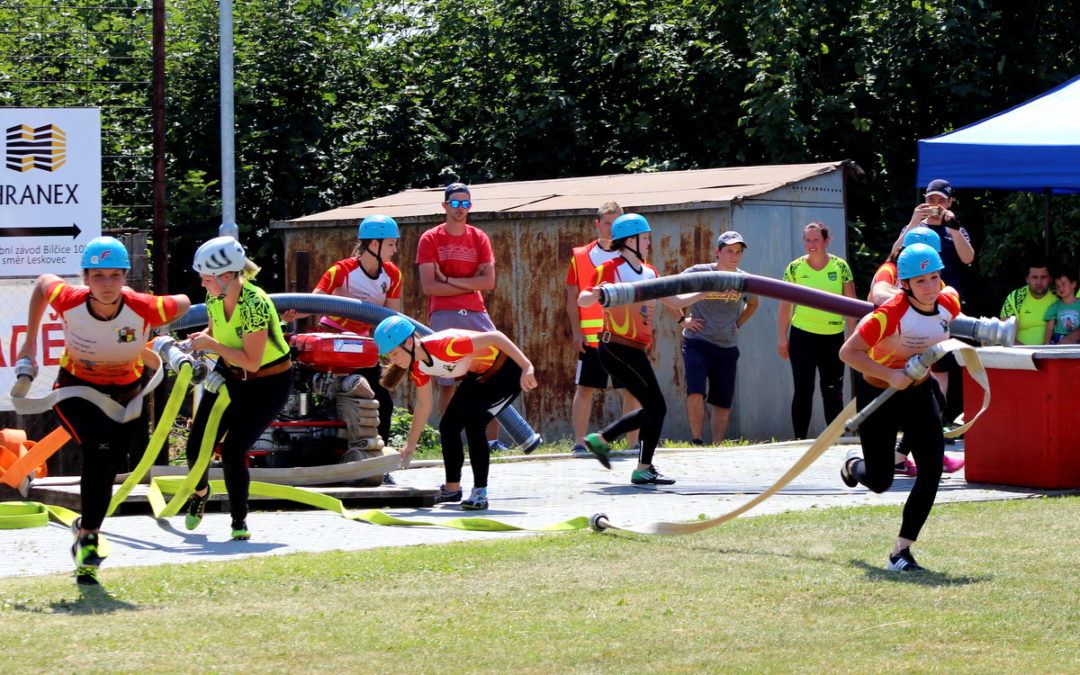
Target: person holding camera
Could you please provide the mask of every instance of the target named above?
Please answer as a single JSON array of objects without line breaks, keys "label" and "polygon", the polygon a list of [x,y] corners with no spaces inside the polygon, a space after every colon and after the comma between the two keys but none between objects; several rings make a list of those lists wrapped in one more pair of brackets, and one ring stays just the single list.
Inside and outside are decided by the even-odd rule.
[{"label": "person holding camera", "polygon": [[953,191],[948,180],[935,179],[928,184],[924,196],[924,201],[915,207],[910,221],[900,233],[898,240],[902,240],[908,230],[917,226],[925,226],[937,234],[941,242],[940,256],[944,265],[941,276],[944,283],[957,291],[963,301],[964,295],[962,276],[964,267],[972,264],[975,258],[975,252],[968,232],[963,228],[952,209],[954,204]]},{"label": "person holding camera", "polygon": [[[900,233],[901,240],[910,228],[921,225],[927,227],[940,237],[941,246],[939,254],[944,266],[941,272],[942,281],[958,293],[963,306],[966,296],[963,285],[964,269],[973,263],[976,254],[968,233],[962,226],[953,211],[954,198],[951,184],[946,179],[933,179],[927,186],[922,203],[915,207],[910,221]],[[962,370],[950,354],[936,365],[939,370],[934,373],[947,400],[943,414],[944,421],[949,425],[963,412],[962,383]]]}]

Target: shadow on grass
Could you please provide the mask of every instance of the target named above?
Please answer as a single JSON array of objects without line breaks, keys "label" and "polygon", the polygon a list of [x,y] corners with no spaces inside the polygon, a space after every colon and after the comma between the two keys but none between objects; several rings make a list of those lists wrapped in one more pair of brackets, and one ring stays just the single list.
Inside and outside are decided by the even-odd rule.
[{"label": "shadow on grass", "polygon": [[852,559],[849,564],[863,570],[868,580],[874,582],[889,582],[903,584],[937,587],[942,586],[956,586],[980,583],[991,581],[993,577],[988,575],[980,576],[957,576],[946,573],[927,570],[920,572],[891,572],[881,566],[873,565],[862,560]]},{"label": "shadow on grass", "polygon": [[210,541],[206,534],[176,529],[167,519],[156,519],[160,529],[176,536],[182,540],[178,545],[169,545],[134,537],[111,531],[107,532],[109,539],[113,542],[119,543],[133,550],[150,551],[160,551],[165,553],[188,554],[195,556],[206,555],[253,554],[269,551],[287,546],[285,543],[224,540],[225,541]]},{"label": "shadow on grass", "polygon": [[[681,540],[687,544],[685,548],[689,551],[727,556],[770,557],[789,559],[843,566],[850,566],[862,569],[869,581],[898,583],[937,587],[942,586],[956,586],[987,582],[992,580],[993,576],[958,576],[932,571],[902,573],[888,571],[882,566],[874,565],[862,560],[854,559],[844,562],[825,555],[813,555],[802,553],[777,552],[760,549],[726,547],[703,545],[699,542],[691,543],[686,540]],[[673,542],[680,541],[679,537],[656,536],[605,530],[604,535],[645,543],[663,543],[669,547]]]},{"label": "shadow on grass", "polygon": [[116,598],[101,586],[78,586],[79,597],[71,600],[56,600],[44,607],[40,606],[17,603],[10,606],[16,611],[30,613],[45,613],[75,615],[93,615],[106,614],[122,611],[137,611],[142,609],[137,605]]}]

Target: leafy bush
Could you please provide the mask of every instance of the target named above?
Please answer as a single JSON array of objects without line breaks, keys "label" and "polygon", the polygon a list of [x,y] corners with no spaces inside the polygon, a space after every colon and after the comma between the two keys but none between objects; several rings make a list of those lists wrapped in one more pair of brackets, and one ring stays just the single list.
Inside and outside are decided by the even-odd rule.
[{"label": "leafy bush", "polygon": [[[414,417],[406,408],[394,407],[390,431],[390,437],[386,443],[390,446],[399,449],[405,445],[406,439]],[[425,425],[418,440],[416,459],[441,458],[441,440],[438,430],[429,425]]]}]

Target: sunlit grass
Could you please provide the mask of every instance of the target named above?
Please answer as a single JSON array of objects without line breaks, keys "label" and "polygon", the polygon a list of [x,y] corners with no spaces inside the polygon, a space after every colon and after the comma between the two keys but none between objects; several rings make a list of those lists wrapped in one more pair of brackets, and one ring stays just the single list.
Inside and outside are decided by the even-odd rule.
[{"label": "sunlit grass", "polygon": [[108,594],[81,594],[68,576],[3,579],[0,624],[10,638],[0,656],[0,673],[134,671],[442,673],[676,672],[1078,672],[1080,644],[1076,550],[1080,498],[938,505],[915,552],[930,573],[903,575],[882,570],[899,524],[899,507],[818,510],[741,519],[697,536],[660,538],[579,532],[499,541],[259,558],[227,563],[102,569]]}]

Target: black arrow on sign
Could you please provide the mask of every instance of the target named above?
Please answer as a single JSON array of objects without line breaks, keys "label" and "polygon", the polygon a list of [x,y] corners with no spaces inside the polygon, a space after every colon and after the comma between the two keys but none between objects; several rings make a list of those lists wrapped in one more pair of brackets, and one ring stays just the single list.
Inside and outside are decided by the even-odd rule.
[{"label": "black arrow on sign", "polygon": [[74,239],[80,234],[81,230],[74,222],[71,226],[39,227],[20,227],[0,228],[0,237],[45,237],[68,236]]}]

